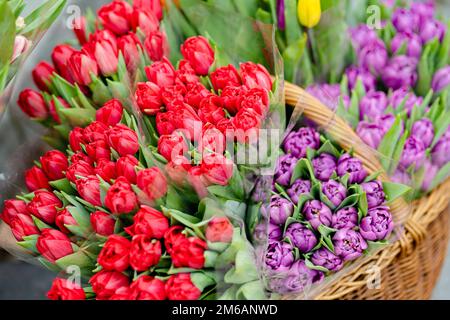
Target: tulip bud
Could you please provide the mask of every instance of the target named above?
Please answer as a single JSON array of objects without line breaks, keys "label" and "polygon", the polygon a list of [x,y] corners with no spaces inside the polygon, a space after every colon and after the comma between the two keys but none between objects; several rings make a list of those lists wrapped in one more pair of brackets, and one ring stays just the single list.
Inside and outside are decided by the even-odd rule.
[{"label": "tulip bud", "polygon": [[83,160],[78,160],[80,161],[73,162],[68,168],[66,172],[66,178],[71,182],[76,183],[77,180],[81,178],[85,178],[89,176],[94,174],[94,170],[91,165],[91,164]]},{"label": "tulip bud", "polygon": [[94,52],[94,56],[99,68],[100,72],[105,76],[111,76],[117,72],[118,64],[118,60],[117,47],[112,45],[107,41],[99,41],[95,43]]},{"label": "tulip bud", "polygon": [[343,265],[343,260],[339,257],[324,247],[323,247],[316,251],[315,251],[311,257],[311,261],[314,265],[319,266],[325,267],[327,269],[333,272],[336,272],[342,269]]},{"label": "tulip bud", "polygon": [[86,19],[84,16],[83,16],[73,19],[73,23],[72,25],[74,33],[78,40],[80,44],[80,45],[84,45],[87,41]]},{"label": "tulip bud", "polygon": [[347,195],[347,191],[345,187],[340,183],[334,180],[330,180],[322,184],[322,191],[324,195],[328,198],[335,207],[339,206],[346,197]]},{"label": "tulip bud", "polygon": [[183,155],[187,151],[188,147],[184,139],[181,135],[171,134],[173,135],[163,135],[159,137],[158,144],[158,151],[163,157],[169,161],[174,157],[179,155]]},{"label": "tulip bud", "polygon": [[363,251],[367,249],[368,245],[367,244],[359,232],[349,229],[341,229],[336,232],[332,239],[333,241],[335,254],[340,257],[344,261],[348,261],[353,260],[359,257],[363,254]]},{"label": "tulip bud", "polygon": [[94,52],[93,47],[92,45],[98,42],[108,42],[110,45],[110,47],[117,51],[118,44],[118,40],[115,34],[109,30],[105,29],[101,30],[98,30],[91,34],[90,33],[89,40],[89,44],[85,45],[83,45],[83,49],[84,48],[89,52]]},{"label": "tulip bud", "polygon": [[108,190],[105,197],[105,206],[114,214],[123,214],[132,212],[137,206],[137,198],[131,187],[131,184],[123,177],[119,177],[114,183]]},{"label": "tulip bud", "polygon": [[311,183],[309,180],[305,180],[297,179],[290,187],[287,191],[286,191],[290,198],[293,203],[297,205],[299,200],[299,197],[302,195],[309,194],[311,189]]},{"label": "tulip bud", "polygon": [[42,94],[38,92],[31,89],[26,89],[20,93],[19,98],[17,102],[22,111],[30,117],[36,120],[44,120],[48,118],[49,112]]},{"label": "tulip bud", "polygon": [[203,269],[205,262],[205,257],[204,255],[207,248],[206,242],[196,237],[187,237],[183,235],[177,241],[171,244],[171,250],[170,254],[172,261],[174,267],[179,268],[186,267],[196,269]]},{"label": "tulip bud", "polygon": [[106,134],[107,129],[108,131],[108,126],[103,123],[98,121],[94,121],[85,128],[84,127],[83,134],[83,140],[88,143],[97,141],[101,140],[105,140]]},{"label": "tulip bud", "polygon": [[20,200],[11,199],[9,200],[5,200],[4,202],[4,206],[3,211],[0,216],[0,217],[5,223],[9,224],[12,218],[14,218],[16,215],[21,214],[29,215],[29,214],[26,203],[24,201]]},{"label": "tulip bud", "polygon": [[298,159],[302,158],[306,156],[306,152],[308,148],[316,150],[320,147],[320,136],[318,132],[314,129],[310,127],[303,127],[298,130],[290,133],[285,139],[283,143],[283,149],[286,154],[291,154]]},{"label": "tulip bud", "polygon": [[127,156],[119,158],[116,163],[116,169],[117,177],[121,177],[122,176],[126,178],[130,183],[135,184],[136,182],[136,169],[135,169],[138,164],[138,160],[133,156],[131,155],[127,155]]},{"label": "tulip bud", "polygon": [[413,136],[419,139],[423,142],[425,148],[428,148],[431,144],[434,138],[434,127],[432,121],[426,118],[419,120],[414,123],[411,130],[411,136]]},{"label": "tulip bud", "polygon": [[189,37],[182,45],[181,48],[181,52],[183,56],[190,64],[194,69],[197,75],[205,76],[209,74],[209,70],[215,59],[214,51],[211,47],[208,40],[204,37],[201,36]]},{"label": "tulip bud", "polygon": [[36,217],[49,224],[53,224],[55,220],[57,212],[57,208],[61,208],[63,204],[54,194],[48,191],[43,190],[39,190],[34,192],[34,198],[28,204],[27,208],[30,213]]},{"label": "tulip bud", "polygon": [[326,153],[322,153],[317,157],[312,160],[313,170],[314,168],[314,173],[316,177],[317,178],[322,181],[328,181],[332,175],[336,170],[336,159],[335,157],[331,155]]},{"label": "tulip bud", "polygon": [[108,126],[115,126],[121,121],[123,113],[123,107],[121,103],[118,99],[114,99],[105,103],[102,108],[98,109],[96,112],[96,121],[98,121]]},{"label": "tulip bud", "polygon": [[355,207],[347,207],[337,211],[333,216],[332,223],[332,227],[339,230],[340,229],[351,229],[358,225],[358,213]]},{"label": "tulip bud", "polygon": [[171,181],[178,185],[182,185],[186,179],[189,171],[191,169],[191,165],[188,159],[183,156],[175,156],[165,167],[165,171],[169,177]]},{"label": "tulip bud", "polygon": [[214,89],[217,92],[224,89],[229,86],[233,86],[238,87],[241,85],[241,81],[240,76],[238,72],[234,66],[231,64],[225,67],[221,67],[212,72],[210,76]]},{"label": "tulip bud", "polygon": [[129,240],[121,236],[115,235],[109,236],[100,253],[97,260],[104,270],[111,271],[123,272],[128,268],[129,264],[129,252],[131,244]]},{"label": "tulip bud", "polygon": [[99,140],[93,142],[86,145],[86,152],[91,160],[92,162],[96,162],[100,160],[101,159],[105,159],[110,160],[111,156],[111,152],[110,148],[108,144],[105,140]]},{"label": "tulip bud", "polygon": [[50,91],[51,79],[55,70],[50,64],[44,61],[42,61],[33,69],[32,74],[33,79],[36,85],[40,90],[49,92]]},{"label": "tulip bud", "polygon": [[[130,288],[129,299],[136,300],[166,300],[166,291],[164,282],[161,280],[147,275],[143,275],[137,279],[131,284]],[[189,288],[182,288],[187,290]]]},{"label": "tulip bud", "polygon": [[272,91],[272,80],[269,73],[265,67],[259,64],[256,64],[252,62],[240,63],[240,70],[243,83],[247,88],[251,89],[256,87],[265,89],[268,91]]},{"label": "tulip bud", "polygon": [[292,245],[286,242],[274,242],[269,243],[266,253],[265,258],[265,263],[268,268],[272,270],[281,271],[287,271],[291,267],[294,262],[295,258],[293,253],[294,249]]},{"label": "tulip bud", "polygon": [[98,14],[99,19],[103,26],[107,29],[113,32],[118,35],[122,35],[127,33],[131,29],[130,18],[133,12],[133,7],[125,1],[114,0],[114,1],[103,6],[99,9]]},{"label": "tulip bud", "polygon": [[78,300],[85,300],[86,296],[84,291],[79,285],[74,282],[65,279],[57,278],[53,281],[52,287],[47,294],[47,297],[51,300],[71,300],[69,301]]},{"label": "tulip bud", "polygon": [[233,162],[222,155],[217,153],[208,153],[210,154],[204,155],[203,160],[201,165],[201,169],[204,174],[204,176],[211,184],[215,184],[219,185],[226,186],[233,175]]},{"label": "tulip bud", "polygon": [[437,70],[433,77],[432,84],[432,88],[434,92],[440,92],[446,88],[450,85],[450,66],[447,66],[438,70]]},{"label": "tulip bud", "polygon": [[401,155],[399,164],[401,168],[405,170],[411,167],[415,169],[419,169],[423,165],[426,158],[426,149],[424,145],[424,141],[414,136],[410,136],[406,141],[403,151]]},{"label": "tulip bud", "polygon": [[65,234],[69,234],[72,232],[71,231],[67,229],[66,225],[73,226],[71,225],[76,226],[77,224],[76,220],[75,220],[71,214],[67,209],[63,209],[63,210],[58,212],[55,219],[55,223],[59,230]]},{"label": "tulip bud", "polygon": [[274,178],[276,183],[277,183],[283,186],[289,186],[291,181],[292,173],[298,161],[298,159],[290,154],[285,154],[287,155],[282,156],[277,159],[277,163],[276,165]]},{"label": "tulip bud", "polygon": [[69,239],[65,234],[60,231],[52,229],[44,229],[41,233],[37,240],[36,247],[39,253],[45,258],[49,261],[53,263],[57,260],[73,253],[72,245]]},{"label": "tulip bud", "polygon": [[137,185],[146,195],[150,200],[155,200],[160,198],[164,196],[167,192],[167,181],[164,175],[158,167],[153,167],[153,168],[142,170],[137,173]]},{"label": "tulip bud", "polygon": [[232,241],[234,229],[233,231],[233,226],[228,218],[224,217],[216,217],[211,220],[206,227],[205,236],[208,241],[213,242],[229,243]]},{"label": "tulip bud", "polygon": [[130,33],[125,35],[118,39],[117,43],[118,49],[122,54],[124,58],[127,68],[131,72],[129,73],[134,73],[140,61],[140,53],[138,47],[142,48],[139,38],[134,33]]},{"label": "tulip bud", "polygon": [[125,228],[125,231],[132,236],[140,234],[145,235],[151,238],[158,239],[162,239],[169,228],[169,222],[167,218],[160,212],[148,206],[142,205],[140,209],[133,217],[133,225],[129,227]]},{"label": "tulip bud", "polygon": [[270,202],[268,205],[262,207],[262,213],[265,218],[269,220],[272,224],[279,225],[284,225],[288,218],[292,215],[294,211],[294,207],[292,203],[288,200],[277,195],[271,197]]},{"label": "tulip bud", "polygon": [[323,203],[317,200],[309,200],[304,204],[302,211],[306,218],[313,228],[317,230],[320,225],[331,226],[332,222],[332,213],[330,209]]},{"label": "tulip bud", "polygon": [[134,0],[133,3],[134,8],[137,9],[149,12],[151,12],[158,18],[156,19],[162,20],[163,16],[162,6],[161,5],[161,1],[159,0]]},{"label": "tulip bud", "polygon": [[72,151],[77,152],[82,150],[81,145],[82,142],[83,144],[84,131],[82,128],[78,127],[75,127],[69,134],[69,144]]},{"label": "tulip bud", "polygon": [[94,275],[89,281],[95,294],[97,300],[107,300],[111,298],[116,292],[116,291],[129,285],[129,280],[127,276],[119,272],[113,271],[108,271],[102,270]]},{"label": "tulip bud", "polygon": [[155,115],[160,112],[162,108],[161,89],[155,84],[151,82],[145,83],[137,83],[137,89],[135,95],[136,101],[141,111],[148,115]]},{"label": "tulip bud", "polygon": [[136,132],[130,129],[124,125],[120,124],[108,130],[107,134],[109,146],[114,149],[120,156],[133,155],[139,150],[139,145],[138,138]]},{"label": "tulip bud", "polygon": [[71,76],[78,84],[83,85],[87,85],[91,84],[92,80],[91,74],[98,77],[98,66],[96,61],[88,55],[84,53],[80,52],[74,52],[67,63],[67,67]]},{"label": "tulip bud", "polygon": [[382,204],[385,200],[385,194],[381,182],[377,180],[373,181],[372,181],[361,184],[361,185],[363,189],[366,194],[368,205],[369,208],[373,208],[378,206]]},{"label": "tulip bud", "polygon": [[444,166],[446,163],[450,162],[450,127],[448,127],[446,133],[441,137],[433,148],[432,151],[432,158],[433,164],[434,164],[440,167]]},{"label": "tulip bud", "polygon": [[78,179],[76,182],[76,188],[82,199],[86,201],[95,206],[102,206],[100,195],[100,182],[96,176],[89,176],[85,179]]},{"label": "tulip bud", "polygon": [[391,59],[384,69],[382,75],[382,79],[385,85],[395,90],[406,87],[414,87],[416,83],[418,77],[417,72],[417,59],[415,58],[404,56],[396,56]]},{"label": "tulip bud", "polygon": [[347,174],[351,175],[350,176],[348,181],[350,184],[363,182],[367,175],[367,171],[363,167],[361,160],[352,157],[348,154],[344,154],[339,158],[337,166],[337,173],[341,178]]},{"label": "tulip bud", "polygon": [[116,221],[111,215],[102,211],[96,211],[91,214],[90,217],[91,226],[95,232],[96,233],[103,236],[108,236],[114,233],[114,232]]},{"label": "tulip bud", "polygon": [[169,56],[169,49],[166,37],[164,33],[159,31],[151,31],[144,43],[145,48],[147,53],[152,61],[159,61],[165,56]]},{"label": "tulip bud", "polygon": [[61,179],[65,177],[65,172],[68,167],[68,160],[65,154],[57,150],[52,150],[44,154],[40,159],[43,170],[48,178],[52,181]]},{"label": "tulip bud", "polygon": [[[51,116],[56,123],[61,124],[61,122],[56,106],[55,98],[51,99],[53,100],[50,100],[49,107],[49,112]],[[69,104],[62,98],[61,97],[57,97],[56,99],[57,99],[59,103],[63,108],[67,109],[71,108]]]},{"label": "tulip bud", "polygon": [[52,60],[55,67],[58,72],[63,78],[72,83],[73,83],[74,79],[72,77],[70,73],[70,71],[67,67],[67,65],[72,54],[76,52],[76,50],[68,45],[63,44],[57,46],[53,49],[52,56]]},{"label": "tulip bud", "polygon": [[31,216],[28,214],[19,213],[10,219],[9,225],[13,234],[17,241],[23,241],[24,236],[36,235],[40,233],[33,220]]},{"label": "tulip bud", "polygon": [[155,62],[149,66],[145,67],[145,70],[148,80],[159,86],[161,88],[173,85],[175,81],[175,70],[173,66],[169,60],[164,56],[161,61]]},{"label": "tulip bud", "polygon": [[116,172],[115,163],[107,159],[99,159],[94,170],[95,174],[101,177],[104,181],[109,182],[117,177]]},{"label": "tulip bud", "polygon": [[383,138],[385,134],[383,127],[379,124],[370,123],[366,121],[361,121],[358,125],[358,126],[356,131],[358,135],[362,140],[364,142],[369,146],[375,149],[377,149]]},{"label": "tulip bud", "polygon": [[394,228],[394,223],[390,212],[388,207],[375,207],[377,208],[370,209],[365,217],[361,220],[360,227],[360,232],[363,238],[367,240],[374,241],[378,241],[385,240],[391,233]]},{"label": "tulip bud", "polygon": [[32,42],[25,37],[21,35],[17,35],[15,38],[12,57],[11,58],[11,63],[12,63],[23,54],[31,47],[32,43]]},{"label": "tulip bud", "polygon": [[291,242],[294,246],[298,248],[301,253],[308,253],[317,245],[318,241],[313,231],[310,230],[306,227],[300,223],[295,222],[289,225],[286,231],[284,236],[291,240]]},{"label": "tulip bud", "polygon": [[318,24],[320,20],[321,16],[321,5],[320,0],[299,0],[298,5],[298,16],[300,23],[304,26],[308,28],[312,28]]},{"label": "tulip bud", "polygon": [[26,171],[25,172],[25,182],[28,190],[31,192],[41,189],[51,190],[48,179],[43,170],[37,166],[33,166],[33,167]]}]

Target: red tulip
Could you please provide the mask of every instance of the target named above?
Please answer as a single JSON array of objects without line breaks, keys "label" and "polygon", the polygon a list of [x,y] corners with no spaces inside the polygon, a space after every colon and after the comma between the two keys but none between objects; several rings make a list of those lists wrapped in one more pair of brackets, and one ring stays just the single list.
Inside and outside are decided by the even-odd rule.
[{"label": "red tulip", "polygon": [[90,217],[91,226],[95,232],[96,233],[103,236],[108,236],[113,234],[114,232],[116,221],[111,215],[102,211],[96,211],[91,214]]},{"label": "red tulip", "polygon": [[225,118],[225,113],[223,109],[223,103],[221,97],[214,95],[212,95],[202,100],[199,107],[198,114],[201,120],[205,123],[217,124],[220,121]]},{"label": "red tulip", "polygon": [[127,239],[121,236],[115,235],[109,236],[100,253],[97,260],[104,270],[111,271],[123,272],[128,268],[129,264],[129,252],[131,244]]},{"label": "red tulip", "polygon": [[167,192],[167,182],[166,178],[159,168],[153,166],[153,168],[142,170],[137,173],[137,185],[146,195],[151,201],[158,199],[164,196]]},{"label": "red tulip", "polygon": [[178,185],[182,185],[183,183],[186,179],[188,173],[191,168],[191,165],[188,159],[183,156],[176,156],[172,158],[172,159],[165,167],[165,171],[169,177],[171,181],[177,184]]},{"label": "red tulip", "polygon": [[202,84],[198,82],[199,83],[188,84],[187,87],[187,92],[185,95],[184,99],[186,103],[196,108],[199,108],[200,106],[201,101],[210,96],[211,96],[211,92]]},{"label": "red tulip", "polygon": [[201,166],[202,171],[205,177],[210,183],[225,186],[227,185],[233,174],[233,162],[221,154],[215,153],[212,153],[204,155],[203,160]]},{"label": "red tulip", "polygon": [[144,235],[156,239],[162,239],[169,228],[169,222],[167,218],[162,213],[157,210],[147,206],[142,205],[140,209],[133,217],[133,224],[129,227],[125,228],[125,231],[132,236],[139,235]]},{"label": "red tulip", "polygon": [[30,215],[26,214],[19,213],[10,220],[9,225],[13,234],[17,241],[23,241],[25,236],[35,235],[40,233],[39,230],[34,223],[33,219]]},{"label": "red tulip", "polygon": [[85,128],[84,127],[83,134],[83,141],[87,142],[88,143],[106,139],[106,131],[108,130],[108,126],[103,123],[98,121],[94,121]]},{"label": "red tulip", "polygon": [[86,19],[84,16],[83,16],[76,18],[73,21],[73,30],[80,44],[80,45],[84,45],[87,41]]},{"label": "red tulip", "polygon": [[131,21],[132,27],[135,32],[139,29],[145,36],[149,36],[151,33],[159,30],[159,22],[157,18],[156,18],[154,14],[148,11],[138,10],[134,10],[134,11],[131,17]]},{"label": "red tulip", "polygon": [[84,290],[77,284],[71,281],[65,279],[57,278],[54,281],[50,290],[47,294],[47,297],[51,300],[85,300],[86,296]]},{"label": "red tulip", "polygon": [[214,89],[218,92],[224,89],[229,86],[237,87],[241,85],[241,80],[238,72],[234,66],[230,64],[229,66],[221,67],[212,72],[210,76]]},{"label": "red tulip", "polygon": [[22,111],[30,117],[37,120],[44,120],[48,118],[49,112],[42,94],[38,92],[31,89],[25,89],[20,93],[19,98],[17,102]]},{"label": "red tulip", "polygon": [[65,173],[68,167],[68,160],[65,154],[60,151],[56,150],[51,150],[44,154],[40,159],[41,164],[43,170],[48,178],[52,181],[61,179],[65,177]]},{"label": "red tulip", "polygon": [[94,54],[100,71],[104,76],[111,76],[117,72],[118,64],[118,58],[117,47],[112,46],[109,41],[96,41],[95,44],[95,50]]},{"label": "red tulip", "polygon": [[72,245],[69,239],[65,234],[60,231],[53,229],[44,229],[41,233],[37,240],[36,247],[39,253],[45,258],[49,261],[53,263],[57,260],[73,253]]},{"label": "red tulip", "polygon": [[91,160],[96,162],[100,160],[101,159],[105,159],[110,160],[111,156],[111,151],[108,143],[104,140],[100,140],[93,142],[86,145],[86,152]]},{"label": "red tulip", "polygon": [[118,35],[122,35],[127,33],[131,30],[130,18],[133,12],[133,8],[125,1],[116,0],[101,7],[98,12],[98,16],[100,21],[105,28],[113,32]]},{"label": "red tulip", "polygon": [[97,62],[93,58],[86,54],[81,52],[75,52],[69,59],[67,66],[70,74],[74,81],[81,85],[89,85],[92,81],[92,76],[90,75],[98,76],[98,71],[99,73]]},{"label": "red tulip", "polygon": [[133,191],[130,183],[123,177],[119,177],[114,183],[108,190],[106,194],[105,201],[105,206],[114,214],[123,214],[131,212],[137,207],[138,203],[136,195]]},{"label": "red tulip", "polygon": [[76,226],[77,224],[76,220],[75,220],[71,214],[67,209],[63,209],[57,213],[55,220],[55,223],[59,230],[65,234],[69,234],[72,232],[71,231],[67,229],[66,225],[72,226]]},{"label": "red tulip", "polygon": [[123,107],[121,102],[117,99],[112,99],[104,104],[102,108],[101,108],[96,111],[96,121],[98,121],[108,126],[115,126],[121,121],[123,113]]},{"label": "red tulip", "polygon": [[133,4],[136,9],[142,10],[153,13],[157,18],[157,19],[162,20],[163,16],[162,6],[161,5],[161,1],[159,0],[133,0]]},{"label": "red tulip", "polygon": [[109,146],[114,149],[120,156],[133,155],[139,150],[139,146],[138,137],[135,131],[132,130],[124,125],[120,124],[108,130],[107,134]]},{"label": "red tulip", "polygon": [[34,192],[34,198],[28,204],[27,208],[30,213],[44,222],[49,224],[53,224],[55,220],[58,209],[56,208],[61,208],[63,204],[54,194],[48,191],[44,190],[38,190]]},{"label": "red tulip", "polygon": [[241,76],[243,81],[243,83],[246,87],[250,89],[258,87],[270,91],[272,90],[272,80],[269,73],[265,67],[259,64],[256,64],[252,62],[247,62],[240,65]]},{"label": "red tulip", "polygon": [[164,33],[159,31],[151,31],[148,36],[144,43],[145,48],[147,53],[152,61],[159,61],[165,56],[169,56],[169,49],[166,37]]},{"label": "red tulip", "polygon": [[82,150],[81,145],[83,143],[84,131],[82,128],[78,127],[75,127],[69,134],[69,141],[70,147],[72,151],[77,152]]},{"label": "red tulip", "polygon": [[98,30],[93,33],[89,36],[89,42],[93,43],[100,42],[108,42],[112,48],[116,51],[117,51],[118,44],[118,40],[115,34],[109,30],[107,29],[101,29],[103,30]]},{"label": "red tulip", "polygon": [[171,300],[197,300],[201,297],[201,292],[192,282],[190,274],[186,273],[178,273],[180,274],[172,275],[166,284],[167,299]]},{"label": "red tulip", "polygon": [[151,82],[144,83],[142,82],[137,84],[137,89],[135,95],[136,101],[138,105],[142,112],[148,115],[155,115],[160,112],[161,112],[162,106],[161,89],[155,84]]},{"label": "red tulip", "polygon": [[174,122],[175,120],[175,112],[171,111],[167,111],[169,112],[163,112],[157,113],[156,118],[156,127],[159,134],[160,135],[165,135],[172,134],[177,128]]},{"label": "red tulip", "polygon": [[35,83],[38,88],[43,91],[50,91],[51,81],[51,79],[55,70],[50,64],[44,61],[43,61],[39,63],[38,63],[32,72],[32,76]]},{"label": "red tulip", "polygon": [[20,200],[11,199],[9,200],[4,201],[4,206],[2,214],[0,216],[3,221],[8,224],[10,223],[10,220],[19,214],[24,214],[29,215],[29,214],[26,203],[24,201]]},{"label": "red tulip", "polygon": [[73,162],[68,168],[66,172],[66,178],[70,181],[74,183],[79,179],[87,178],[89,176],[94,175],[94,169],[91,165],[91,164],[83,160],[78,160],[80,161]]},{"label": "red tulip", "polygon": [[26,171],[25,172],[25,182],[28,190],[31,192],[41,189],[51,190],[48,179],[43,170],[37,166],[33,166],[33,167]]},{"label": "red tulip", "polygon": [[[49,105],[49,111],[51,116],[56,123],[61,124],[61,121],[59,115],[57,111],[56,105],[54,99],[51,99]],[[64,108],[69,109],[70,107],[70,106],[63,98],[59,97],[58,97],[57,98],[59,102],[63,107]]]},{"label": "red tulip", "polygon": [[241,86],[233,87],[235,86],[226,86],[221,93],[221,96],[224,108],[232,115],[234,115],[238,112],[241,107],[241,104],[243,97],[247,90],[245,87]]},{"label": "red tulip", "polygon": [[121,177],[122,176],[126,178],[130,183],[135,184],[136,182],[136,166],[138,165],[138,161],[135,157],[131,155],[127,155],[127,156],[119,158],[116,163],[116,169],[117,177]]},{"label": "red tulip", "polygon": [[139,48],[143,49],[139,39],[134,33],[130,33],[125,35],[118,39],[118,50],[122,53],[128,70],[132,73],[136,70],[140,62],[140,53]]},{"label": "red tulip", "polygon": [[72,54],[77,51],[69,45],[62,44],[57,46],[53,49],[52,56],[52,60],[55,67],[59,74],[65,79],[71,83],[73,83],[74,80],[70,73],[69,68],[68,70],[67,65]]},{"label": "red tulip", "polygon": [[130,253],[130,265],[134,270],[143,272],[156,265],[157,265],[161,258],[162,250],[161,242],[157,240],[153,240],[149,237],[144,235],[137,235],[132,238]]},{"label": "red tulip", "polygon": [[159,138],[158,143],[158,151],[163,157],[169,161],[174,157],[179,155],[183,155],[189,149],[184,139],[181,135],[171,134],[173,135],[164,135]]},{"label": "red tulip", "polygon": [[161,61],[154,62],[152,65],[146,67],[145,70],[148,80],[154,83],[160,87],[163,87],[173,85],[175,81],[175,70],[170,61],[164,56]]},{"label": "red tulip", "polygon": [[228,243],[232,241],[233,235],[234,229],[233,231],[233,226],[230,222],[228,218],[224,217],[215,217],[208,223],[205,234],[207,240],[211,242],[217,242]]},{"label": "red tulip", "polygon": [[116,170],[116,164],[113,162],[107,159],[99,159],[96,166],[94,170],[95,174],[101,177],[104,181],[109,182],[117,177]]},{"label": "red tulip", "polygon": [[120,289],[124,288],[128,288],[129,284],[129,280],[127,276],[122,273],[114,271],[108,271],[102,270],[93,276],[89,281],[95,294],[97,300],[107,300],[111,298]]},{"label": "red tulip", "polygon": [[102,206],[100,195],[100,182],[96,176],[89,176],[85,179],[78,179],[76,182],[76,188],[81,198],[95,206]]},{"label": "red tulip", "polygon": [[215,59],[215,55],[213,50],[210,45],[207,39],[201,36],[196,36],[187,39],[181,47],[181,52],[183,56],[190,64],[194,69],[197,74],[204,76],[208,75],[209,70]]},{"label": "red tulip", "polygon": [[165,285],[163,281],[150,276],[144,275],[141,276],[131,284],[130,289],[129,299],[136,300],[165,300],[166,298]]}]

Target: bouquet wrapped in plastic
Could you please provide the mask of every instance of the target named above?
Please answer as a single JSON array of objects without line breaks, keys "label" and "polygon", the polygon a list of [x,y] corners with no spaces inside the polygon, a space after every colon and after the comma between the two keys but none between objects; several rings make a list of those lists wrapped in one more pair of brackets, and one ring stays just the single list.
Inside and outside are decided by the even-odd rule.
[{"label": "bouquet wrapped in plastic", "polygon": [[255,252],[247,239],[245,227],[246,198],[261,167],[270,166],[271,148],[261,150],[258,162],[239,161],[239,156],[253,152],[261,139],[259,129],[284,127],[284,105],[280,98],[283,89],[276,52],[269,33],[267,50],[274,64],[275,82],[264,67],[255,63],[242,61],[238,68],[233,65],[204,37],[191,37],[181,45],[181,61],[169,62],[167,49],[175,50],[160,24],[162,13],[158,2],[134,1],[134,7],[124,1],[114,1],[100,8],[97,19],[89,15],[79,20],[75,32],[83,47],[79,50],[67,45],[57,45],[52,54],[53,66],[42,61],[32,74],[40,91],[26,89],[20,95],[18,103],[24,112],[50,129],[46,140],[58,149],[46,152],[35,165],[24,173],[28,192],[5,202],[1,218],[9,227],[22,251],[6,242],[8,249],[26,258],[34,258],[46,267],[60,274],[47,295],[53,299],[255,299],[264,297],[255,262]]},{"label": "bouquet wrapped in plastic", "polygon": [[[396,214],[400,212],[395,202],[410,191],[410,187],[390,182],[381,171],[376,172],[349,149],[345,150],[327,132],[334,124],[330,117],[328,124],[319,126],[306,118],[298,119],[298,109],[291,118],[291,125],[281,146],[280,155],[273,176],[260,178],[252,197],[253,204],[249,209],[247,222],[252,231],[253,242],[257,248],[260,272],[267,291],[275,296],[296,294],[296,297],[311,298],[349,270],[378,250],[396,239],[400,233],[402,222]],[[404,209],[408,210],[407,204],[403,202]],[[359,145],[364,149],[361,140]]]}]

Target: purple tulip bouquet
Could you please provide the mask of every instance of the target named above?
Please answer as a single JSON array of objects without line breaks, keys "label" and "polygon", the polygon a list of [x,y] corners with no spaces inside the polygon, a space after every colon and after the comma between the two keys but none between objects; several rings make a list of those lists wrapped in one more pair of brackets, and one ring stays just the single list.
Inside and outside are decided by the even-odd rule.
[{"label": "purple tulip bouquet", "polygon": [[[383,183],[377,179],[377,174],[370,175],[360,160],[345,152],[312,127],[303,126],[287,135],[282,145],[283,155],[279,157],[273,178],[260,180],[253,195],[254,204],[249,215],[248,225],[254,226],[254,241],[261,244],[261,267],[269,292],[281,294],[305,292],[313,285],[342,270],[348,262],[370,253],[372,249],[385,245],[396,227],[388,204],[410,190],[406,186],[390,183]],[[259,212],[262,220],[257,221]]]},{"label": "purple tulip bouquet", "polygon": [[322,84],[309,87],[308,91],[343,117],[356,129],[357,133],[365,143],[379,152],[382,164],[393,180],[413,186],[417,190],[414,197],[419,197],[437,186],[450,175],[450,112],[448,95],[450,82],[449,54],[450,50],[450,35],[445,24],[435,18],[435,11],[433,1],[411,3],[410,8],[392,7],[387,10],[388,19],[383,21],[381,30],[371,29],[365,23],[349,30],[353,47],[354,63],[347,68],[340,84]]}]

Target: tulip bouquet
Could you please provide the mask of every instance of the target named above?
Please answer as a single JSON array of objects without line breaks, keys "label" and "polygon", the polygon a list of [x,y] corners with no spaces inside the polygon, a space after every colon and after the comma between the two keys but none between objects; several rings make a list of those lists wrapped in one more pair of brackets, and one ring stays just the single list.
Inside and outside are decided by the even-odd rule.
[{"label": "tulip bouquet", "polygon": [[59,15],[66,2],[65,0],[50,0],[46,1],[39,7],[25,17],[21,16],[25,6],[24,1],[20,0],[8,1],[4,0],[0,2],[0,13],[1,11],[0,22],[1,27],[0,34],[1,51],[0,58],[0,99],[2,104],[8,102],[4,96],[5,90],[12,81],[21,63],[26,55],[30,52],[32,47],[36,44],[45,32]]},{"label": "tulip bouquet", "polygon": [[354,65],[347,68],[341,84],[324,84],[312,86],[307,90],[327,105],[334,109],[354,127],[363,141],[380,153],[381,162],[394,180],[414,186],[417,190],[416,197],[433,189],[448,177],[450,168],[450,160],[448,156],[450,115],[447,98],[449,81],[447,79],[450,36],[445,25],[434,17],[434,8],[432,2],[413,2],[410,8],[392,7],[392,18],[384,22],[384,27],[378,33],[364,24],[350,30],[356,60]]},{"label": "tulip bouquet", "polygon": [[[312,127],[302,125],[287,135],[282,145],[282,154],[278,161],[273,180],[260,180],[252,197],[255,204],[250,210],[249,225],[254,227],[254,241],[260,245],[261,264],[260,269],[265,278],[268,291],[279,294],[300,293],[307,294],[312,285],[318,283],[342,270],[348,262],[355,260],[388,243],[395,225],[389,206],[392,201],[409,191],[408,187],[392,183],[381,183],[377,178],[377,174],[369,175],[360,160],[342,150]],[[263,220],[258,220],[259,212]]]},{"label": "tulip bouquet", "polygon": [[[223,66],[226,59],[205,37],[191,37],[181,45],[182,59],[173,65],[167,55],[176,48],[170,45],[160,24],[162,14],[159,1],[134,1],[133,6],[125,1],[114,1],[100,8],[97,19],[88,16],[75,22],[75,33],[82,47],[80,51],[67,45],[58,45],[52,52],[53,66],[43,61],[33,70],[33,78],[40,91],[25,89],[19,96],[18,104],[24,112],[50,129],[46,141],[57,148],[46,153],[35,166],[25,172],[25,183],[30,193],[5,201],[2,219],[10,228],[19,245],[50,269],[61,273],[49,293],[51,299],[227,299],[262,298],[263,291],[258,276],[253,249],[246,237],[244,223],[247,195],[253,184],[249,178],[267,163],[241,164],[233,154],[242,147],[252,148],[258,142],[259,128],[283,127],[284,106],[278,101],[282,87],[278,75],[274,83],[264,66],[250,62],[241,63],[239,69],[230,64]],[[76,283],[66,278],[74,268],[81,271],[82,280]]]}]

